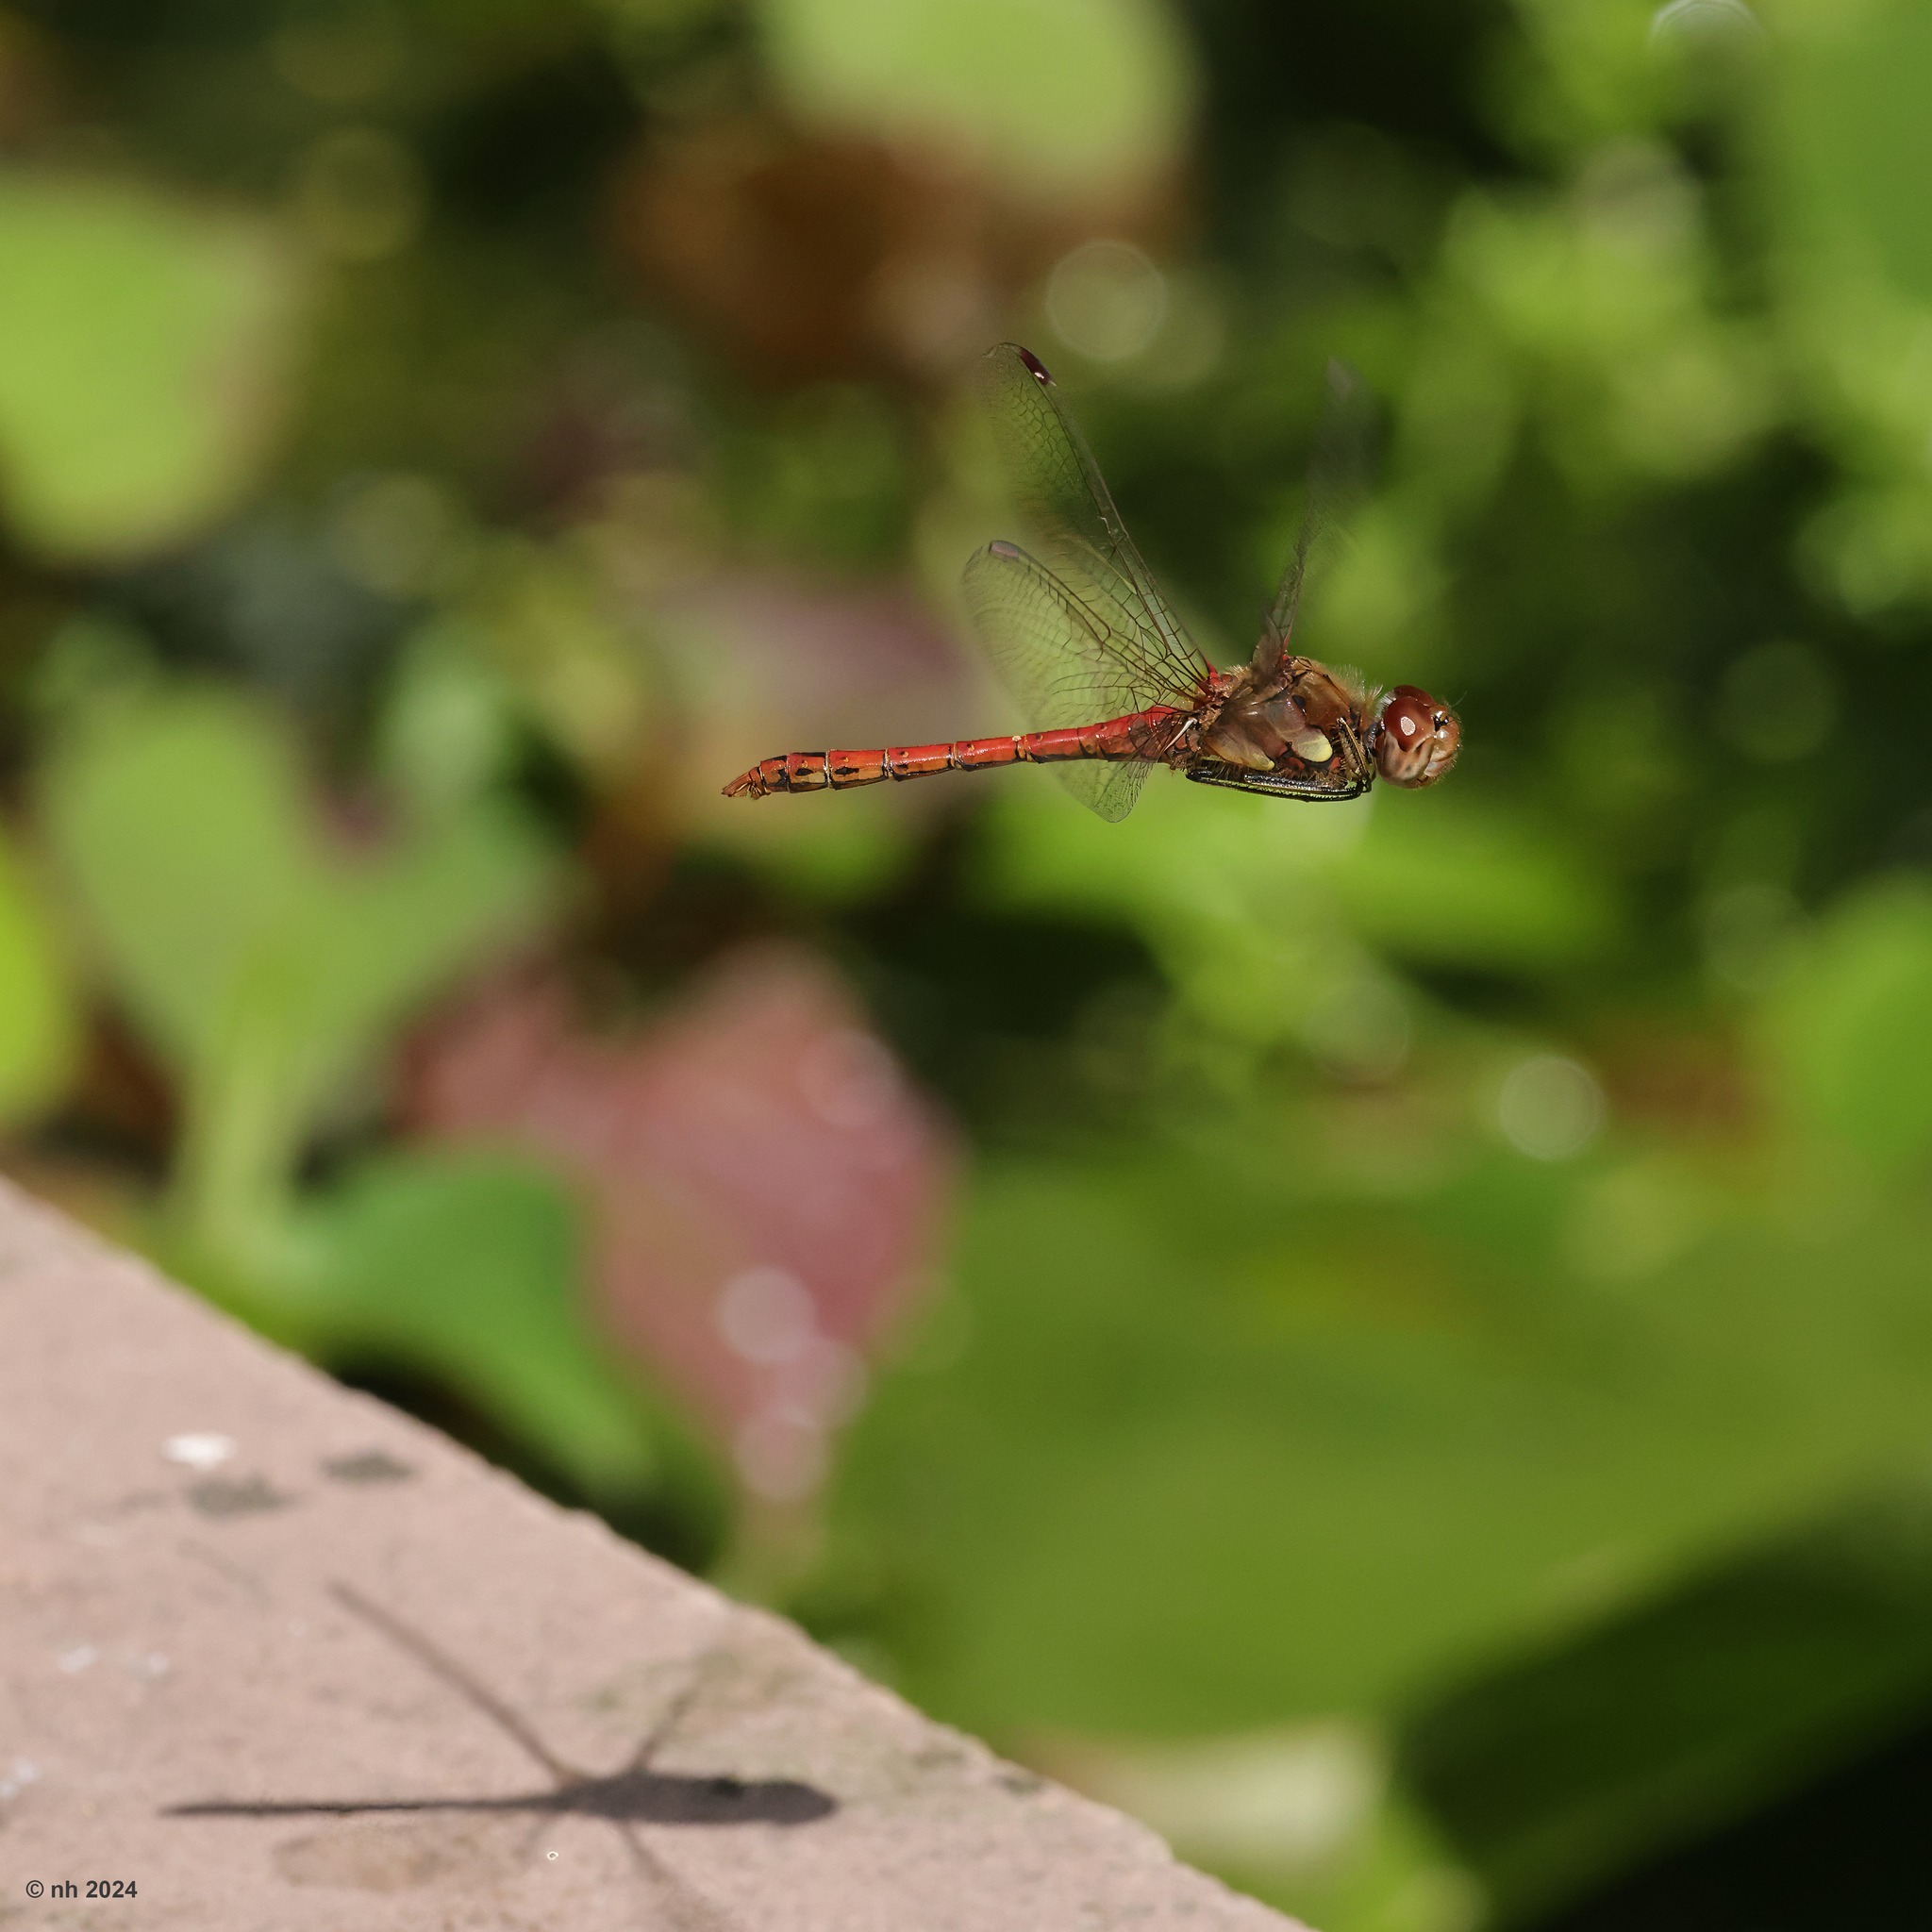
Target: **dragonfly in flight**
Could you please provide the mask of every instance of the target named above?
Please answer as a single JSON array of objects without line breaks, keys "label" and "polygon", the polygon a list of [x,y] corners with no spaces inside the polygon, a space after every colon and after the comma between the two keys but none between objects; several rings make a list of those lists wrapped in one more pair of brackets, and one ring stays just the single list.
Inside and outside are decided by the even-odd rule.
[{"label": "dragonfly in flight", "polygon": [[[980,380],[996,441],[1035,553],[1002,540],[975,553],[964,574],[965,596],[985,651],[1031,726],[1024,734],[923,745],[784,754],[764,759],[723,788],[731,797],[838,789],[1024,763],[1049,764],[1077,798],[1108,821],[1130,812],[1150,770],[1163,764],[1198,782],[1309,802],[1358,797],[1379,778],[1410,790],[1437,782],[1457,762],[1461,728],[1454,711],[1413,685],[1381,692],[1290,647],[1310,554],[1335,518],[1333,463],[1318,449],[1300,540],[1249,663],[1232,672],[1213,668],[1187,633],[1131,541],[1088,446],[1045,367],[1026,348],[1005,342],[985,357]],[[1331,364],[1331,403],[1345,406],[1352,376]]]}]

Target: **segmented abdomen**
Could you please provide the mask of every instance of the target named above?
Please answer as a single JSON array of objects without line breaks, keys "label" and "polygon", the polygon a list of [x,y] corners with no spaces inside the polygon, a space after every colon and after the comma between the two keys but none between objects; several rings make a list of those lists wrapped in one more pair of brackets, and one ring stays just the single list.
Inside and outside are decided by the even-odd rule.
[{"label": "segmented abdomen", "polygon": [[767,758],[725,785],[724,795],[759,797],[774,792],[840,789],[935,775],[947,772],[992,769],[1021,762],[1057,762],[1080,758],[1143,759],[1163,758],[1189,713],[1172,708],[1155,708],[1096,724],[1020,735],[911,746],[794,753]]}]

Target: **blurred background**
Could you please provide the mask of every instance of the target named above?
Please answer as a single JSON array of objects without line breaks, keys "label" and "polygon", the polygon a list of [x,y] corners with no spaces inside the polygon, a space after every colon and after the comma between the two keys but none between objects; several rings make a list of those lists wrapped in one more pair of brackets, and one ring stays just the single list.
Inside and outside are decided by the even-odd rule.
[{"label": "blurred background", "polygon": [[[1922,1923],[1932,1787],[1932,13],[1897,0],[10,0],[0,25],[0,1165],[256,1325],[727,1588],[772,1603],[934,1714],[1146,1819],[1186,1856],[1334,1932]],[[1316,810],[1154,779],[1131,821],[1104,825],[1036,771],[750,804],[718,787],[767,753],[984,734],[1016,723],[958,641],[958,570],[1001,512],[964,376],[1007,335],[1054,367],[1147,555],[1212,656],[1242,659],[1293,538],[1328,356],[1352,359],[1385,404],[1381,475],[1305,647],[1456,702],[1467,749],[1450,783]]]}]

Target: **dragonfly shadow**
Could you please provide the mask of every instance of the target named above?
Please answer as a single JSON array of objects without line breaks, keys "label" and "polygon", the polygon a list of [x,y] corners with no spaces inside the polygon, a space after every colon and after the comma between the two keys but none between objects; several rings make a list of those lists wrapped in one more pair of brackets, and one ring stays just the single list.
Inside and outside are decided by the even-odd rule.
[{"label": "dragonfly shadow", "polygon": [[793,1780],[742,1780],[727,1775],[702,1776],[663,1774],[638,1767],[608,1775],[573,1777],[552,1790],[495,1796],[400,1799],[244,1801],[212,1800],[167,1807],[160,1815],[174,1817],[281,1817],[439,1813],[580,1815],[620,1824],[693,1826],[725,1826],[757,1824],[791,1826],[812,1824],[835,1813],[838,1802],[813,1786]]},{"label": "dragonfly shadow", "polygon": [[471,1674],[402,1621],[341,1584],[330,1590],[340,1604],[389,1639],[515,1742],[549,1776],[549,1787],[515,1793],[407,1797],[257,1799],[215,1798],[164,1807],[160,1815],[173,1818],[427,1820],[440,1816],[525,1818],[580,1816],[605,1821],[620,1831],[639,1876],[683,1897],[690,1909],[673,1915],[681,1924],[708,1927],[724,1923],[679,1884],[638,1835],[638,1826],[724,1827],[750,1825],[798,1827],[826,1819],[840,1809],[836,1799],[810,1784],[791,1779],[744,1779],[733,1775],[675,1774],[654,1770],[652,1761],[704,1690],[710,1658],[699,1660],[685,1686],[638,1744],[628,1763],[614,1773],[596,1774],[570,1766],[553,1753],[526,1721]]}]

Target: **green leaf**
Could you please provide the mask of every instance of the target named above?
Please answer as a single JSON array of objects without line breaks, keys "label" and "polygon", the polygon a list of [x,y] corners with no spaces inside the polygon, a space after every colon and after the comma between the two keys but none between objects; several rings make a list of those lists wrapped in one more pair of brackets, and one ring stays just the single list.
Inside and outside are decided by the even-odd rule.
[{"label": "green leaf", "polygon": [[1155,0],[930,0],[912,8],[887,0],[763,0],[759,9],[767,54],[781,88],[805,116],[921,144],[959,147],[1041,191],[1117,186],[1119,175],[1152,175],[1176,156],[1191,102],[1192,78],[1187,47]]},{"label": "green leaf", "polygon": [[1058,796],[1042,774],[1014,780],[988,815],[995,836],[981,889],[993,902],[1127,919],[1150,943],[1185,999],[1216,1029],[1258,1041],[1290,1033],[1321,991],[1357,971],[1365,944],[1403,961],[1537,974],[1586,958],[1614,939],[1619,922],[1608,888],[1556,839],[1480,807],[1431,792],[1424,798],[1375,796],[1345,804],[1301,805],[1254,798],[1157,775],[1132,819],[1108,826]]},{"label": "green leaf", "polygon": [[29,1118],[62,1092],[74,1070],[79,1046],[80,1021],[42,894],[8,845],[0,844],[0,1123],[9,1124]]},{"label": "green leaf", "polygon": [[1402,1729],[1402,1770],[1480,1874],[1501,1917],[1512,1924],[1670,1843],[1713,1830],[1919,1722],[1932,1692],[1932,1502],[1921,1474],[1881,1491],[1564,1646],[1519,1654],[1414,1714]]},{"label": "green leaf", "polygon": [[1367,836],[1357,850],[1329,870],[1330,884],[1351,929],[1401,959],[1532,974],[1566,965],[1602,950],[1617,929],[1614,908],[1602,874],[1547,833],[1478,805],[1433,793],[1424,800],[1399,798],[1379,802]]},{"label": "green leaf", "polygon": [[1907,0],[1868,0],[1868,4],[1794,9],[1776,36],[1780,54],[1770,126],[1779,192],[1772,199],[1791,236],[1830,269],[1882,275],[1899,292],[1921,302],[1932,300],[1932,236],[1918,186],[1932,168],[1932,130],[1923,108],[1932,82],[1932,13]]},{"label": "green leaf", "polygon": [[611,1367],[611,1350],[591,1329],[583,1302],[584,1260],[576,1209],[555,1180],[507,1157],[418,1154],[385,1158],[361,1166],[345,1184],[304,1204],[291,1220],[292,1251],[301,1257],[301,1293],[294,1299],[314,1348],[328,1360],[408,1367],[453,1388],[593,1495],[620,1500],[649,1483],[657,1461],[647,1412],[639,1393]]},{"label": "green leaf", "polygon": [[226,509],[258,469],[278,409],[292,342],[298,284],[291,257],[264,224],[215,214],[99,180],[0,171],[0,505],[15,536],[38,551],[61,559],[115,559],[174,542]]},{"label": "green leaf", "polygon": [[[1395,1198],[1324,1196],[1311,1151],[1250,1121],[1233,1141],[1184,1158],[984,1171],[965,1220],[958,1267],[972,1341],[954,1366],[893,1376],[856,1432],[841,1508],[850,1547],[894,1554],[875,1598],[919,1700],[977,1729],[1047,1725],[1091,1736],[1205,1735],[1337,1712],[1384,1713],[1508,1650],[1583,1624],[1749,1541],[1802,1520],[1921,1441],[1932,1325],[1923,1289],[1924,1231],[1911,1216],[1801,1233],[1757,1208],[1709,1220],[1667,1256],[1599,1254],[1593,1172],[1548,1168],[1476,1145],[1437,1149],[1429,1180]],[[945,1606],[943,1621],[892,1623],[894,1604]]]},{"label": "green leaf", "polygon": [[1762,1031],[1784,1091],[1807,1125],[1851,1150],[1876,1169],[1891,1171],[1932,1148],[1932,888],[1914,878],[1890,882],[1857,894],[1840,905],[1766,1008]]},{"label": "green leaf", "polygon": [[533,832],[505,808],[484,800],[441,811],[380,846],[358,853],[329,835],[305,788],[290,744],[265,713],[229,697],[204,692],[128,698],[80,726],[50,760],[41,790],[45,830],[113,988],[141,1027],[187,1079],[190,1120],[182,1167],[191,1220],[225,1243],[282,1182],[320,1112],[430,994],[482,951],[525,928],[547,901],[548,858]]}]

